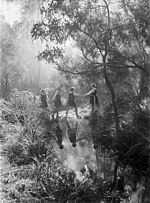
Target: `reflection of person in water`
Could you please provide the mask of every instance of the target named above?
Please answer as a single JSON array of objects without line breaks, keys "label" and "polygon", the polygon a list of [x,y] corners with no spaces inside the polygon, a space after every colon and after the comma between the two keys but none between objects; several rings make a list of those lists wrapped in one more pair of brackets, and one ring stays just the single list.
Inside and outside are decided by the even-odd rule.
[{"label": "reflection of person in water", "polygon": [[53,136],[54,139],[57,143],[60,149],[63,149],[64,147],[62,143],[63,139],[63,131],[61,127],[60,128],[59,123],[57,123],[55,129],[55,133],[56,137]]},{"label": "reflection of person in water", "polygon": [[88,139],[85,137],[77,139],[77,136],[78,132],[77,134],[78,127],[78,123],[77,121],[75,127],[71,128],[71,127],[68,122],[66,118],[66,120],[68,130],[67,131],[68,137],[71,143],[72,143],[72,147],[76,147],[76,143],[81,140],[84,139]]},{"label": "reflection of person in water", "polygon": [[99,148],[98,147],[97,143],[93,141],[93,148],[95,149]]},{"label": "reflection of person in water", "polygon": [[66,118],[67,128],[68,126],[67,134],[68,132],[68,137],[70,141],[71,142],[73,147],[76,147],[76,143],[77,139],[76,141],[77,137],[77,130],[78,122],[76,122],[76,124],[74,128],[71,128]]}]

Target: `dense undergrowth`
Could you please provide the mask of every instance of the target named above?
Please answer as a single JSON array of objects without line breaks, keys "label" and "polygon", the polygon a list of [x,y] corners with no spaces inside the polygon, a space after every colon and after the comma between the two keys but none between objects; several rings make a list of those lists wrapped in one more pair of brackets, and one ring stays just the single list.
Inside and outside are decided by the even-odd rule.
[{"label": "dense undergrowth", "polygon": [[97,128],[100,133],[97,134],[97,142],[107,150],[111,153],[112,151],[112,156],[116,156],[119,162],[119,165],[125,169],[127,167],[131,167],[132,171],[139,177],[148,175],[149,171],[149,157],[150,153],[149,144],[149,110],[148,106],[150,101],[146,100],[141,103],[137,102],[136,98],[132,98],[127,94],[121,94],[117,99],[116,103],[117,103],[119,114],[120,127],[118,136],[115,133],[115,126],[113,109],[111,104],[104,109],[103,116],[99,120],[97,124]]},{"label": "dense undergrowth", "polygon": [[[148,128],[149,124],[147,102],[140,104],[132,99],[126,99],[126,95],[118,97],[117,104],[119,109],[120,127],[120,132],[118,136],[115,135],[113,110],[111,104],[106,107],[101,114],[96,113],[91,117],[90,124],[93,129],[93,143],[95,140],[95,148],[100,147],[102,152],[106,154],[118,164],[117,167],[118,171],[117,176],[118,178],[114,186],[113,178],[108,180],[98,176],[96,172],[92,171],[87,177],[82,171],[82,180],[78,180],[76,173],[72,170],[68,168],[59,160],[55,151],[52,137],[55,136],[55,122],[52,123],[49,116],[49,112],[41,110],[38,106],[37,102],[27,96],[24,97],[20,92],[18,98],[14,94],[10,102],[3,101],[1,104],[2,109],[1,120],[1,141],[3,141],[3,154],[11,166],[11,170],[4,173],[2,181],[3,181],[5,197],[7,202],[50,202],[57,203],[103,202],[129,202],[129,191],[124,187],[128,185],[133,186],[124,180],[129,176],[134,178],[129,182],[134,182],[134,186],[141,178],[149,176],[149,151]],[[123,176],[123,181],[119,181]]]}]

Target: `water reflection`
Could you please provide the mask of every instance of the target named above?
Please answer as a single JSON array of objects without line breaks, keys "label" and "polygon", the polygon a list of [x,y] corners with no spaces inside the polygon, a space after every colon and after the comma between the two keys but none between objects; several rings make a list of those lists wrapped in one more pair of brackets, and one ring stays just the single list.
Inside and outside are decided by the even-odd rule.
[{"label": "water reflection", "polygon": [[[73,122],[69,121],[66,119],[67,131],[67,135],[71,144],[72,144],[72,147],[76,147],[77,146],[77,142],[80,142],[79,144],[81,145],[79,146],[84,146],[85,143],[88,143],[86,141],[88,141],[88,138],[84,136],[83,138],[81,135],[81,129],[77,126],[79,126],[78,123],[78,121],[75,121],[75,126]],[[83,140],[87,140],[84,142]]]},{"label": "water reflection", "polygon": [[60,119],[58,120],[54,119],[50,122],[52,127],[51,127],[53,142],[54,148],[60,159],[66,166],[76,171],[79,171],[85,167],[85,164],[93,170],[96,170],[97,166],[96,164],[95,151],[92,146],[92,142],[89,123],[87,120],[81,119],[78,120],[74,119]]},{"label": "water reflection", "polygon": [[101,141],[101,133],[99,127],[99,118],[97,113],[96,116],[90,118],[90,120],[83,119],[79,119],[77,120],[73,118],[66,119],[64,118],[57,120],[56,119],[51,122],[53,134],[54,139],[53,139],[55,147],[54,147],[57,154],[61,161],[68,167],[76,171],[77,172],[87,169],[90,171],[97,171],[99,175],[104,177],[107,176],[111,176],[109,175],[112,169],[113,171],[113,162],[108,155],[108,154],[101,146],[99,142]]},{"label": "water reflection", "polygon": [[72,145],[72,147],[76,147],[77,137],[77,132],[78,128],[76,127],[78,127],[78,123],[76,120],[75,125],[74,127],[73,124],[71,126],[71,122],[69,122],[66,118],[67,129],[67,133],[69,140]]},{"label": "water reflection", "polygon": [[64,147],[62,143],[63,139],[63,130],[59,124],[59,122],[56,123],[55,134],[57,139],[56,140],[57,143],[60,149],[63,149]]}]

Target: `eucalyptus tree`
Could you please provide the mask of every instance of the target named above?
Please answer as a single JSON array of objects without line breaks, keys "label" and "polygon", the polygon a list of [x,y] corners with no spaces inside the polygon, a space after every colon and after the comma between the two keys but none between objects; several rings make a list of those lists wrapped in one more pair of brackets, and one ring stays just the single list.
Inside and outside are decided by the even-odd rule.
[{"label": "eucalyptus tree", "polygon": [[10,95],[11,88],[15,87],[18,83],[18,82],[21,77],[21,71],[20,69],[21,65],[19,60],[16,54],[17,49],[16,42],[16,34],[9,24],[5,22],[5,20],[4,16],[1,16],[0,24],[1,30],[1,36],[0,40],[1,54],[0,59],[1,57],[0,71],[1,75],[0,76],[1,96],[7,99],[9,98],[9,93]]},{"label": "eucalyptus tree", "polygon": [[[137,84],[139,80],[139,96],[140,100],[141,100],[148,97],[149,96],[148,91],[149,93],[148,85],[149,87],[149,82],[150,54],[150,31],[149,27],[150,21],[150,12],[149,1],[147,0],[142,1],[122,0],[119,6],[123,9],[123,11],[117,13],[117,19],[116,16],[113,23],[115,28],[114,37],[117,50],[112,58],[113,63],[119,62],[119,58],[125,61],[126,63],[135,65],[135,68],[133,67],[134,68],[130,70],[131,75],[132,73],[132,78],[136,78],[136,80]],[[139,70],[135,70],[136,67]]]},{"label": "eucalyptus tree", "polygon": [[[34,24],[32,31],[32,39],[42,38],[45,44],[45,49],[38,55],[39,59],[43,59],[50,63],[54,63],[57,69],[66,73],[69,73],[77,75],[81,74],[84,75],[92,74],[97,75],[102,75],[104,78],[108,88],[110,90],[115,114],[116,126],[116,130],[119,131],[119,122],[117,108],[115,101],[115,95],[110,76],[114,73],[118,76],[122,75],[123,76],[130,71],[126,69],[132,70],[137,69],[142,70],[143,74],[148,76],[149,73],[146,67],[148,55],[144,43],[139,45],[139,42],[136,36],[138,35],[142,41],[143,37],[140,31],[136,12],[136,8],[138,11],[138,6],[142,6],[142,4],[131,1],[122,1],[121,5],[111,1],[106,0],[80,1],[76,0],[72,1],[64,0],[59,1],[57,0],[43,0],[41,11],[43,18],[39,23]],[[70,41],[74,41],[81,53],[81,57],[76,62],[66,56],[64,45]],[[135,10],[132,16],[126,9]],[[141,51],[137,50],[137,45],[139,50],[141,45],[145,50]],[[117,6],[124,9],[116,10]],[[141,58],[145,59],[144,63],[139,59]],[[147,18],[147,14],[146,12],[143,19]],[[146,8],[147,4],[145,0],[144,8]]]},{"label": "eucalyptus tree", "polygon": [[[111,39],[112,39],[111,20],[110,12],[108,3],[104,0],[105,1],[74,1],[43,1],[43,7],[41,8],[41,12],[43,16],[43,21],[35,24],[32,30],[32,36],[34,39],[41,38],[45,41],[46,47],[44,51],[39,54],[39,59],[44,59],[49,62],[55,64],[57,69],[62,71],[66,73],[79,74],[103,74],[107,85],[111,93],[114,108],[116,123],[116,131],[120,130],[119,129],[119,123],[117,109],[115,102],[115,96],[113,88],[108,77],[107,71],[107,67],[111,65],[107,63],[107,58],[109,54],[112,50]],[[76,45],[81,52],[82,57],[79,62],[73,62],[73,70],[71,67],[72,61],[66,57],[63,46],[67,41],[74,41]]]},{"label": "eucalyptus tree", "polygon": [[[40,60],[46,60],[46,62],[55,64],[55,68],[65,73],[77,75],[86,76],[92,75],[104,79],[105,82],[110,92],[114,111],[114,118],[115,122],[116,136],[119,140],[120,124],[118,109],[116,102],[116,92],[114,89],[114,84],[118,82],[118,80],[126,82],[127,77],[131,76],[131,85],[133,85],[134,77],[136,82],[142,81],[142,75],[147,78],[149,77],[148,65],[149,61],[148,54],[148,43],[149,33],[146,26],[148,22],[148,16],[147,1],[142,2],[123,0],[118,3],[116,1],[102,0],[82,1],[84,0],[43,0],[43,4],[41,9],[41,13],[43,17],[42,21],[35,23],[31,32],[33,39],[41,38],[45,44],[45,48],[38,56]],[[73,41],[80,52],[80,56],[77,61],[73,61],[73,59],[68,57],[65,50],[65,44]],[[119,165],[117,158],[114,173],[114,185],[116,181],[118,165]],[[144,9],[144,16],[142,11],[140,14],[141,9]],[[144,31],[144,25],[146,29]]]}]

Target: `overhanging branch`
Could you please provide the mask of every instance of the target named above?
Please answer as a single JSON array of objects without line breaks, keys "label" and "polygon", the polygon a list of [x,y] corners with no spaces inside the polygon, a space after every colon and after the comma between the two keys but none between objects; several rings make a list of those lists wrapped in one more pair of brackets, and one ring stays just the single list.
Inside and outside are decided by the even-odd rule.
[{"label": "overhanging branch", "polygon": [[98,43],[95,39],[94,37],[93,37],[88,33],[80,28],[73,22],[75,27],[81,32],[86,35],[93,40],[96,45],[96,46],[100,53],[103,58],[103,54],[101,48],[100,48]]},{"label": "overhanging branch", "polygon": [[62,67],[59,63],[55,62],[54,63],[58,68],[56,69],[62,72],[71,74],[76,75],[85,75],[90,73],[91,75],[91,73],[96,74],[97,74],[100,72],[96,73],[92,73],[95,71],[100,67],[104,67],[102,66],[106,65],[106,67],[117,68],[138,68],[137,66],[127,65],[114,64],[110,63],[92,63],[87,65],[86,68],[90,68],[89,70],[79,71],[78,72],[72,71],[71,67],[67,66],[68,68],[68,70],[63,68]]},{"label": "overhanging branch", "polygon": [[76,75],[85,75],[89,73],[91,73],[100,67],[102,66],[100,65],[96,65],[98,66],[91,68],[93,69],[76,72],[72,71],[71,72],[71,68],[69,68],[70,70],[66,70],[61,67],[61,65],[60,65],[56,62],[54,62],[55,64],[58,68],[57,70],[62,71],[62,72],[71,74]]},{"label": "overhanging branch", "polygon": [[141,70],[148,76],[149,76],[149,72],[143,68],[143,67],[139,65],[134,61],[130,59],[126,59],[131,63],[135,65],[135,66]]}]

